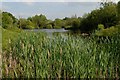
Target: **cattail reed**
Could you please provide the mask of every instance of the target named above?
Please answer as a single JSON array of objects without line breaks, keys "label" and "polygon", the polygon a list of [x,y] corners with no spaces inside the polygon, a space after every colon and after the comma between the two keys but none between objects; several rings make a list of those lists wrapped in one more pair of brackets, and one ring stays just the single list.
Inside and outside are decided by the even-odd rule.
[{"label": "cattail reed", "polygon": [[24,47],[25,47],[23,42],[22,44],[21,42],[22,48],[24,51]]},{"label": "cattail reed", "polygon": [[51,55],[49,49],[47,53],[48,57],[49,59]]},{"label": "cattail reed", "polygon": [[118,66],[116,64],[116,79],[118,80],[119,79],[118,72]]},{"label": "cattail reed", "polygon": [[62,56],[62,48],[60,46],[60,53]]},{"label": "cattail reed", "polygon": [[[87,39],[79,36],[77,37],[75,37],[68,35],[67,38],[61,37],[59,35],[52,38],[47,37],[46,39],[46,36],[48,36],[42,33],[20,33],[20,34],[19,38],[14,41],[11,41],[11,39],[9,39],[9,44],[11,44],[7,51],[4,51],[3,56],[4,54],[3,61],[3,75],[4,77],[11,76],[9,77],[15,76],[14,72],[15,72],[17,77],[33,77],[31,78],[37,77],[44,78],[42,77],[48,78],[57,77],[58,79],[62,77],[68,79],[72,77],[75,78],[79,78],[77,77],[84,78],[88,77],[103,78],[114,77],[118,79],[119,77],[119,68],[120,64],[115,63],[115,58],[119,59],[120,58],[118,53],[119,53],[120,42],[119,38],[120,38],[118,35],[118,39],[114,38],[115,37],[111,38],[112,42],[112,43],[109,41],[103,38],[103,40],[102,40],[99,38],[100,43],[96,43],[99,41],[95,38],[96,39],[91,38]],[[14,68],[14,71],[12,71],[12,69],[10,73],[9,68],[10,67]],[[115,69],[113,69],[114,65],[117,65]],[[109,63],[109,59],[111,61],[112,65]],[[108,68],[109,65],[109,70]],[[97,69],[96,67],[97,65]],[[110,76],[109,74],[110,72]]]},{"label": "cattail reed", "polygon": [[103,78],[102,69],[100,67],[100,78]]}]

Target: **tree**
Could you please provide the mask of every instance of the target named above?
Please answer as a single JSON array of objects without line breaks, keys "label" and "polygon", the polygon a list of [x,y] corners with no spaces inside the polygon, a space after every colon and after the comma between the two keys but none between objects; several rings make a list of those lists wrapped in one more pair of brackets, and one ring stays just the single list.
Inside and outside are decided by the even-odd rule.
[{"label": "tree", "polygon": [[63,20],[57,18],[56,20],[55,18],[54,24],[54,28],[63,28],[64,26]]},{"label": "tree", "polygon": [[0,29],[2,26],[2,11],[0,9]]},{"label": "tree", "polygon": [[44,28],[46,25],[47,19],[45,15],[39,14],[41,15],[36,15],[32,17],[29,17],[28,20],[29,20],[35,24],[33,25],[37,26],[34,28]]},{"label": "tree", "polygon": [[27,24],[27,20],[23,18],[20,18],[18,22],[19,26],[19,28],[26,29]]},{"label": "tree", "polygon": [[2,27],[6,29],[7,28],[13,27],[13,19],[8,15],[3,13],[2,16]]},{"label": "tree", "polygon": [[78,17],[76,16],[77,15],[73,16],[70,18],[66,17],[63,19],[64,25],[65,28],[68,29],[78,29],[80,25],[80,23],[81,17],[76,18]]},{"label": "tree", "polygon": [[99,9],[93,10],[90,14],[86,15],[88,16],[86,17],[81,20],[80,28],[81,32],[87,32],[88,33],[94,31],[96,29],[97,29],[98,24],[102,24],[106,27],[104,28],[110,28],[108,27],[114,26],[118,23],[118,19],[117,14],[116,5],[114,4],[112,4],[108,6],[104,6]]},{"label": "tree", "polygon": [[19,24],[19,28],[26,29],[31,29],[35,28],[35,25],[29,20],[22,18],[20,18],[18,24]]},{"label": "tree", "polygon": [[120,22],[120,0],[117,4],[117,11],[119,20]]},{"label": "tree", "polygon": [[51,24],[47,24],[46,27],[48,29],[52,29],[53,28]]},{"label": "tree", "polygon": [[2,12],[2,27],[6,29],[6,28],[10,28],[15,26],[14,25],[17,23],[17,19],[10,13],[6,12]]},{"label": "tree", "polygon": [[26,28],[29,29],[34,29],[35,27],[35,25],[29,20],[27,20],[27,24]]},{"label": "tree", "polygon": [[100,11],[101,13],[100,17],[99,15],[100,19],[99,17],[101,24],[102,24],[106,27],[104,28],[112,27],[110,26],[115,26],[118,22],[117,11],[116,9],[116,5],[110,5],[112,6],[107,6],[103,8],[102,7]]},{"label": "tree", "polygon": [[80,25],[80,19],[76,18],[73,18],[72,25],[72,27],[71,28],[75,30],[78,30]]}]

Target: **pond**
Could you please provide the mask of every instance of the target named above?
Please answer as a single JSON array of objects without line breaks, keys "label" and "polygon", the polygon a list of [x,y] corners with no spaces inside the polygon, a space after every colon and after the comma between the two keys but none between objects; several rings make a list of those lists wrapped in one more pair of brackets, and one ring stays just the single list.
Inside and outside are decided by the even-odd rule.
[{"label": "pond", "polygon": [[63,28],[60,29],[35,29],[31,30],[29,29],[25,29],[25,31],[38,32],[43,32],[47,33],[48,36],[52,37],[54,33],[55,34],[60,34],[64,35],[66,33],[72,32],[70,30],[66,30]]},{"label": "pond", "polygon": [[25,31],[32,31],[37,32],[41,31],[44,32],[49,33],[60,32],[58,33],[68,32],[70,30],[66,30],[63,28],[59,29],[35,29],[31,30],[29,29],[25,29]]}]

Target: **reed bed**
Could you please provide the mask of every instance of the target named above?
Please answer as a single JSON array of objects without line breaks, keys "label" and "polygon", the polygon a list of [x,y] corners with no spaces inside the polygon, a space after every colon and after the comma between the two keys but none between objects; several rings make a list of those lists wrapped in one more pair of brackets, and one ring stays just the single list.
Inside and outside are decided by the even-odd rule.
[{"label": "reed bed", "polygon": [[9,39],[10,48],[6,51],[4,49],[3,54],[2,74],[4,79],[5,78],[20,78],[18,77],[27,78],[67,78],[65,79],[74,78],[119,78],[120,76],[120,35],[117,35],[113,37],[107,38],[109,37],[101,38],[90,37],[88,38],[84,38],[80,36],[74,36],[68,35],[64,37],[60,35],[54,36],[53,38],[49,38],[45,33],[28,33],[24,32],[24,33],[19,34],[19,38],[13,42],[12,43]]}]

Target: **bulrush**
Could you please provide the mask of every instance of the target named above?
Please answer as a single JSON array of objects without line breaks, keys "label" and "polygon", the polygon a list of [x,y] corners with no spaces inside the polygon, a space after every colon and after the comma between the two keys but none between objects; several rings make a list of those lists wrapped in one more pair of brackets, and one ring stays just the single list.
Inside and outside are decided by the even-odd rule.
[{"label": "bulrush", "polygon": [[102,73],[102,69],[100,67],[100,77],[101,79],[103,74]]},{"label": "bulrush", "polygon": [[23,42],[22,44],[21,42],[22,48],[24,51],[24,47],[25,47]]},{"label": "bulrush", "polygon": [[12,66],[12,54],[10,53],[9,61],[10,63],[9,68],[13,67]]},{"label": "bulrush", "polygon": [[118,71],[118,66],[116,64],[116,79],[119,80]]},{"label": "bulrush", "polygon": [[99,77],[98,74],[99,76],[98,72],[98,68],[96,68],[96,75],[97,79]]},{"label": "bulrush", "polygon": [[7,64],[5,64],[5,71],[7,77],[9,73],[9,72]]},{"label": "bulrush", "polygon": [[62,48],[60,46],[60,53],[62,56]]},{"label": "bulrush", "polygon": [[49,59],[51,55],[49,49],[48,52],[48,57]]},{"label": "bulrush", "polygon": [[9,41],[9,45],[11,43],[11,39],[9,39],[8,43]]},{"label": "bulrush", "polygon": [[21,39],[19,43],[22,44],[22,43]]},{"label": "bulrush", "polygon": [[31,46],[31,50],[34,55],[34,48],[32,44]]},{"label": "bulrush", "polygon": [[[93,37],[89,39],[79,36],[73,37],[75,36],[68,36],[68,37],[65,42],[64,39],[65,41],[64,37],[55,36],[52,38],[46,38],[46,35],[43,36],[41,31],[41,33],[40,34],[36,33],[38,34],[27,33],[25,36],[22,32],[18,39],[13,42],[14,41],[9,40],[10,45],[11,44],[8,50],[4,51],[3,56],[3,64],[2,62],[3,68],[3,75],[4,77],[8,77],[9,75],[10,79],[12,76],[19,77],[27,77],[36,78],[34,77],[43,78],[50,78],[55,77],[59,79],[60,78],[65,78],[69,79],[71,77],[76,78],[80,77],[81,78],[85,78],[87,77],[92,78],[90,77],[97,78],[106,78],[110,77],[110,78],[114,77],[115,78],[119,78],[119,73],[120,75],[119,68],[120,64],[117,64],[120,62],[115,63],[117,60],[118,62],[120,58],[119,54],[120,42],[120,36],[117,36],[117,38],[112,37],[114,38],[110,39],[113,40],[112,43],[110,41],[106,42],[105,38],[101,42],[101,39],[96,37],[95,38]],[[10,70],[8,68],[12,66],[14,69]],[[17,65],[15,69],[14,66],[13,64]],[[96,43],[99,39],[100,43]],[[13,61],[11,66],[11,60],[15,60]],[[116,67],[113,69],[111,68]],[[39,37],[34,37],[37,36]],[[113,66],[116,65],[118,66]]]}]

